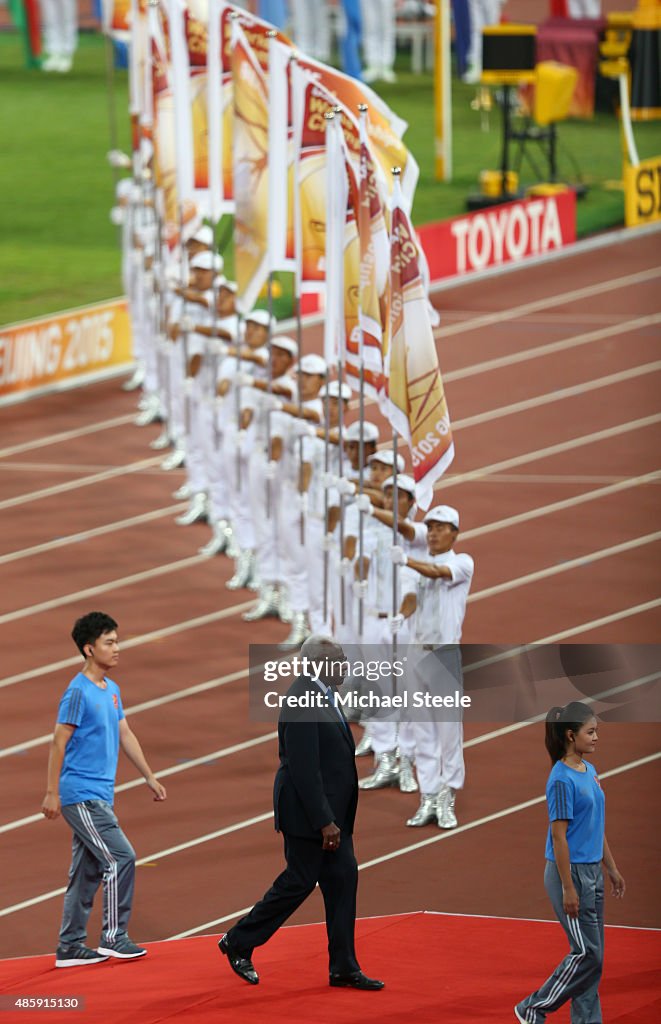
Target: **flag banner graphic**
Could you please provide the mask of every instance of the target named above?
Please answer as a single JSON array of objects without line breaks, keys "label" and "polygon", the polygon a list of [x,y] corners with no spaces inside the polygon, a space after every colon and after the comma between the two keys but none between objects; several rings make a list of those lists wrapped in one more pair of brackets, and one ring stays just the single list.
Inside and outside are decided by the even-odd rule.
[{"label": "flag banner graphic", "polygon": [[417,244],[409,218],[402,202],[401,190],[396,180],[393,195],[391,232],[390,345],[387,355],[388,398],[382,409],[395,429],[410,445],[417,504],[424,510],[430,506],[433,496],[433,485],[452,462],[454,450],[449,414],[429,315],[427,298],[419,265]]}]

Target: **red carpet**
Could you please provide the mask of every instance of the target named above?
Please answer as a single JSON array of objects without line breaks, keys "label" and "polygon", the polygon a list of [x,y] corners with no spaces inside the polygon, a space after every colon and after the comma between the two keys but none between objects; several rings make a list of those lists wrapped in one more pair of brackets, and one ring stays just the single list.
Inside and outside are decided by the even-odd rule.
[{"label": "red carpet", "polygon": [[[451,916],[421,913],[359,920],[357,927],[359,957],[366,973],[386,980],[386,990],[375,993],[328,989],[325,932],[321,924],[282,929],[268,945],[255,952],[255,963],[261,977],[260,985],[252,988],[233,975],[211,936],[170,942],[151,943],[147,958],[127,963],[111,961],[98,966],[55,970],[53,956],[0,961],[1,1023],[68,1020],[71,1024],[206,1024],[210,1022],[313,1024],[405,1024],[408,1017],[417,1024],[477,1024],[484,1021],[514,1024],[513,1004],[537,986],[566,951],[559,925],[516,920]],[[661,1017],[661,932],[609,927],[602,999],[605,1024],[657,1024]],[[6,1011],[8,996],[84,996],[86,1003],[84,1011]],[[569,1012],[566,1007],[552,1018],[554,1024],[568,1024]]]}]

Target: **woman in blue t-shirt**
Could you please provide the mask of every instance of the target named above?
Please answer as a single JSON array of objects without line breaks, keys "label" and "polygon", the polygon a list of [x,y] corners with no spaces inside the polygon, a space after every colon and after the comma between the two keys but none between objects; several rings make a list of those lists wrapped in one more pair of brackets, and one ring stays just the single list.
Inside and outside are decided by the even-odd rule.
[{"label": "woman in blue t-shirt", "polygon": [[553,764],[545,790],[550,822],[546,846],[545,886],[555,912],[569,939],[570,952],[541,987],[515,1007],[516,1019],[524,1024],[539,1024],[570,999],[572,1024],[601,1024],[602,1019],[598,988],[603,966],[604,939],[603,916],[603,865],[611,881],[613,895],[621,899],[625,891],[625,882],[616,865],[605,836],[605,800],[596,771],[583,757],[593,753],[597,742],[597,721],[591,708],[581,702],[572,702],[564,707],[555,707],[547,714],[545,743]]}]

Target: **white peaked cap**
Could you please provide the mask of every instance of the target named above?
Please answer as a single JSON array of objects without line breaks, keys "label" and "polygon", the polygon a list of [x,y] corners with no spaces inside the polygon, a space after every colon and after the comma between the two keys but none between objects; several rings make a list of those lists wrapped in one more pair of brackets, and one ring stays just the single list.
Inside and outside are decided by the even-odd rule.
[{"label": "white peaked cap", "polygon": [[302,373],[309,374],[313,374],[325,376],[327,372],[327,366],[326,362],[321,356],[313,354],[307,354],[300,359],[298,367]]},{"label": "white peaked cap", "polygon": [[293,356],[296,357],[298,353],[298,346],[296,342],[293,338],[286,336],[278,336],[271,339],[271,345],[282,349],[288,352]]},{"label": "white peaked cap", "polygon": [[216,273],[220,273],[223,268],[223,258],[209,251],[205,251],[194,256],[190,263],[190,269],[212,270]]},{"label": "white peaked cap", "polygon": [[209,225],[201,225],[190,237],[187,241],[195,241],[208,247],[208,248],[212,248],[214,243],[214,236],[212,227]]},{"label": "white peaked cap", "polygon": [[[388,466],[394,466],[393,448],[387,448],[378,451],[369,456],[368,463],[379,462]],[[397,456],[397,468],[398,474],[402,474],[404,472],[405,464],[403,457],[399,454]]]},{"label": "white peaked cap", "polygon": [[275,328],[276,324],[275,318],[269,316],[268,311],[263,309],[254,309],[244,317],[245,322],[251,322],[267,328],[270,326],[272,330]]},{"label": "white peaked cap", "polygon": [[440,505],[434,507],[427,512],[423,520],[425,524],[433,522],[449,523],[457,529],[459,529],[459,513],[455,508],[445,505]]},{"label": "white peaked cap", "polygon": [[[379,435],[378,427],[374,424],[364,420],[362,434],[364,442],[374,442],[378,441]],[[344,441],[359,441],[361,436],[360,421],[358,420],[348,426],[344,434]]]},{"label": "white peaked cap", "polygon": [[[319,393],[319,397],[324,398],[327,396],[333,398],[338,398],[340,394],[340,382],[337,380],[333,380],[322,387]],[[343,382],[341,386],[341,397],[345,400],[349,400],[352,394],[350,386],[346,383]]]},{"label": "white peaked cap", "polygon": [[[397,478],[397,486],[398,490],[402,490],[407,492],[413,497],[415,497],[415,482],[411,476],[403,473],[398,473]],[[387,487],[394,487],[395,477],[391,476],[384,481],[382,485],[383,490]]]}]

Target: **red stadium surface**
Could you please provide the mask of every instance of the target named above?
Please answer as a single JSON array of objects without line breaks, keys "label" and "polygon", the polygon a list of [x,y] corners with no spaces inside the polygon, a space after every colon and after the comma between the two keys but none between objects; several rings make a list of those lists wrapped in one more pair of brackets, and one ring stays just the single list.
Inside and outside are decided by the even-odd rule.
[{"label": "red stadium surface", "polygon": [[[209,535],[206,526],[175,527],[173,493],[183,474],[165,474],[148,445],[159,429],[134,427],[135,400],[112,381],[0,409],[0,766],[1,812],[0,957],[43,955],[55,949],[71,837],[65,824],[41,819],[48,741],[60,695],[79,663],[68,635],[75,617],[96,606],[118,618],[123,648],[118,677],[128,715],[155,770],[164,774],[169,801],[156,805],[120,761],[117,813],[140,858],[131,933],[145,942],[217,931],[260,896],[282,864],[281,846],[270,821],[271,784],[277,756],[271,727],[249,721],[246,692],[247,644],[283,640],[286,627],[270,619],[255,629],[240,619],[253,594],[224,589],[232,569],[226,559],[203,560],[196,551]],[[476,573],[463,636],[467,643],[657,643],[661,631],[659,500],[660,402],[658,233],[641,233],[600,248],[439,291],[434,298],[443,316],[437,336],[458,454],[437,495],[462,511],[460,547],[475,557]],[[506,729],[473,724],[466,732],[467,784],[457,803],[461,828],[451,833],[403,826],[418,800],[391,790],[361,794],[357,827],[360,917],[427,910],[512,918],[551,918],[542,883],[545,812],[542,798],[548,765],[539,725]],[[629,887],[624,901],[607,901],[607,922],[637,928],[661,928],[658,867],[661,729],[654,722],[602,725],[596,759],[607,797],[609,839]],[[515,967],[511,995],[542,978],[561,936],[558,926],[523,942],[526,966]],[[316,893],[291,921],[300,925],[324,918]],[[626,999],[610,1021],[651,1021],[655,1016],[626,1016]],[[306,350],[320,350],[321,328],[306,330]],[[626,933],[633,949],[647,950],[645,933]],[[375,973],[382,967],[378,942],[365,966]],[[615,960],[609,960],[613,988],[626,984]],[[212,995],[209,1008],[241,1009]],[[508,1019],[473,1013],[447,1020]],[[509,941],[505,923],[492,948]],[[98,907],[93,913],[91,938],[99,926]],[[278,945],[263,960],[277,963]],[[409,998],[419,984],[408,976]],[[632,975],[631,992],[644,982]],[[473,991],[466,973],[464,996]]]}]

